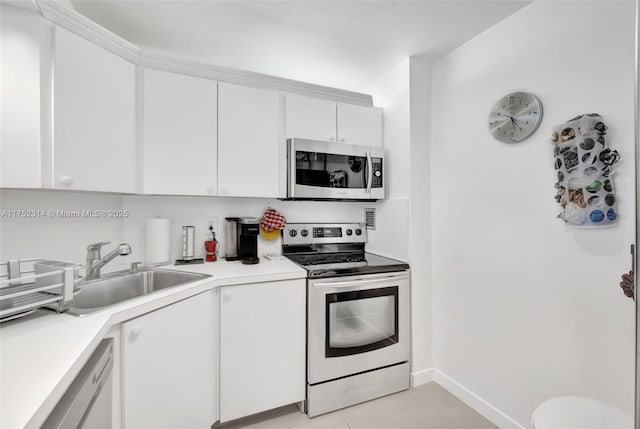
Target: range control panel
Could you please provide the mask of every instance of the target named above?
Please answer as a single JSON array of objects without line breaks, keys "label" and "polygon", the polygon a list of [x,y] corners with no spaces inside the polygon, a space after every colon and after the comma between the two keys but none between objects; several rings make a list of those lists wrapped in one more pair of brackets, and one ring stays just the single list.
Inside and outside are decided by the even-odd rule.
[{"label": "range control panel", "polygon": [[283,231],[283,244],[288,245],[315,244],[338,243],[367,243],[366,227],[364,223],[338,224],[297,224],[291,223],[286,225]]}]

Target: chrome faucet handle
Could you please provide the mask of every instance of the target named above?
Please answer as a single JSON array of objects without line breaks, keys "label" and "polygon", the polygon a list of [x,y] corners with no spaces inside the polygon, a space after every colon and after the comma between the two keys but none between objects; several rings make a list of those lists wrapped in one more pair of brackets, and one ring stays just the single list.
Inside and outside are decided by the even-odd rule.
[{"label": "chrome faucet handle", "polygon": [[130,272],[133,274],[137,273],[140,265],[142,265],[142,262],[132,262],[130,268]]},{"label": "chrome faucet handle", "polygon": [[104,241],[102,242],[101,242],[90,244],[87,247],[87,251],[99,251],[105,245],[110,244],[110,241]]}]

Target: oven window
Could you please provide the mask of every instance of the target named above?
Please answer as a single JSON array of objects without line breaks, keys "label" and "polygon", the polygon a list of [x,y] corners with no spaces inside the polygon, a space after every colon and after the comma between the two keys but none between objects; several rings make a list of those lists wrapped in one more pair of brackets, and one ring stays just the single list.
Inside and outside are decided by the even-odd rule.
[{"label": "oven window", "polygon": [[358,189],[363,189],[367,188],[367,158],[363,156],[354,156],[302,151],[296,151],[296,184],[309,186],[335,188]]},{"label": "oven window", "polygon": [[345,292],[326,295],[326,328],[325,357],[331,357],[346,356],[370,351],[396,344],[398,340],[398,286],[383,288]]}]

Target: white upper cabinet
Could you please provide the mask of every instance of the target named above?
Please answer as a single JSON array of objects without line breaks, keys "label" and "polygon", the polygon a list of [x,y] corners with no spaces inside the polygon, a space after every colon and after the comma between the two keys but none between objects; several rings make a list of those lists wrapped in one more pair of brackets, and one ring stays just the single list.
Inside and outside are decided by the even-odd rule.
[{"label": "white upper cabinet", "polygon": [[383,143],[382,132],[382,108],[370,107],[340,103],[293,94],[286,94],[285,120],[286,128],[286,138],[299,138],[313,140],[336,142],[349,144],[378,147],[382,147]]},{"label": "white upper cabinet", "polygon": [[285,115],[286,133],[286,138],[298,138],[323,141],[336,141],[336,104],[335,102],[291,94],[286,94],[286,111]]},{"label": "white upper cabinet", "polygon": [[0,36],[2,41],[1,60],[1,84],[0,157],[0,187],[37,188],[42,186],[41,174],[40,111],[40,16],[25,10],[2,5],[0,9]]},{"label": "white upper cabinet", "polygon": [[144,69],[143,74],[143,193],[149,194],[198,195],[217,195],[217,81],[151,69]]},{"label": "white upper cabinet", "polygon": [[135,96],[135,67],[132,63],[58,26],[55,33],[54,57],[55,61],[54,84],[53,188],[130,193],[136,192]]},{"label": "white upper cabinet", "polygon": [[279,197],[280,184],[281,132],[281,107],[280,96],[277,91],[246,87],[225,83],[219,83],[218,118],[218,195],[225,196],[260,197],[275,198]]},{"label": "white upper cabinet", "polygon": [[348,104],[338,103],[337,108],[338,136],[338,141],[341,143],[379,147],[383,147],[382,128],[382,109],[374,107],[368,107]]}]

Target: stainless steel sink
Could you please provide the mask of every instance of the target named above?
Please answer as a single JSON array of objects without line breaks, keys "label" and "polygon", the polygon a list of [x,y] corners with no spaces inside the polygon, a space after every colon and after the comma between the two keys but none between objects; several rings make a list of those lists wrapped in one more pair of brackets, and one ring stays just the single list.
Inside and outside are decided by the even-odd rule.
[{"label": "stainless steel sink", "polygon": [[127,271],[112,273],[98,280],[88,282],[80,286],[80,291],[70,304],[67,312],[77,316],[81,316],[127,300],[152,293],[159,290],[210,277],[209,275],[147,268],[141,268],[138,272],[134,273]]}]

